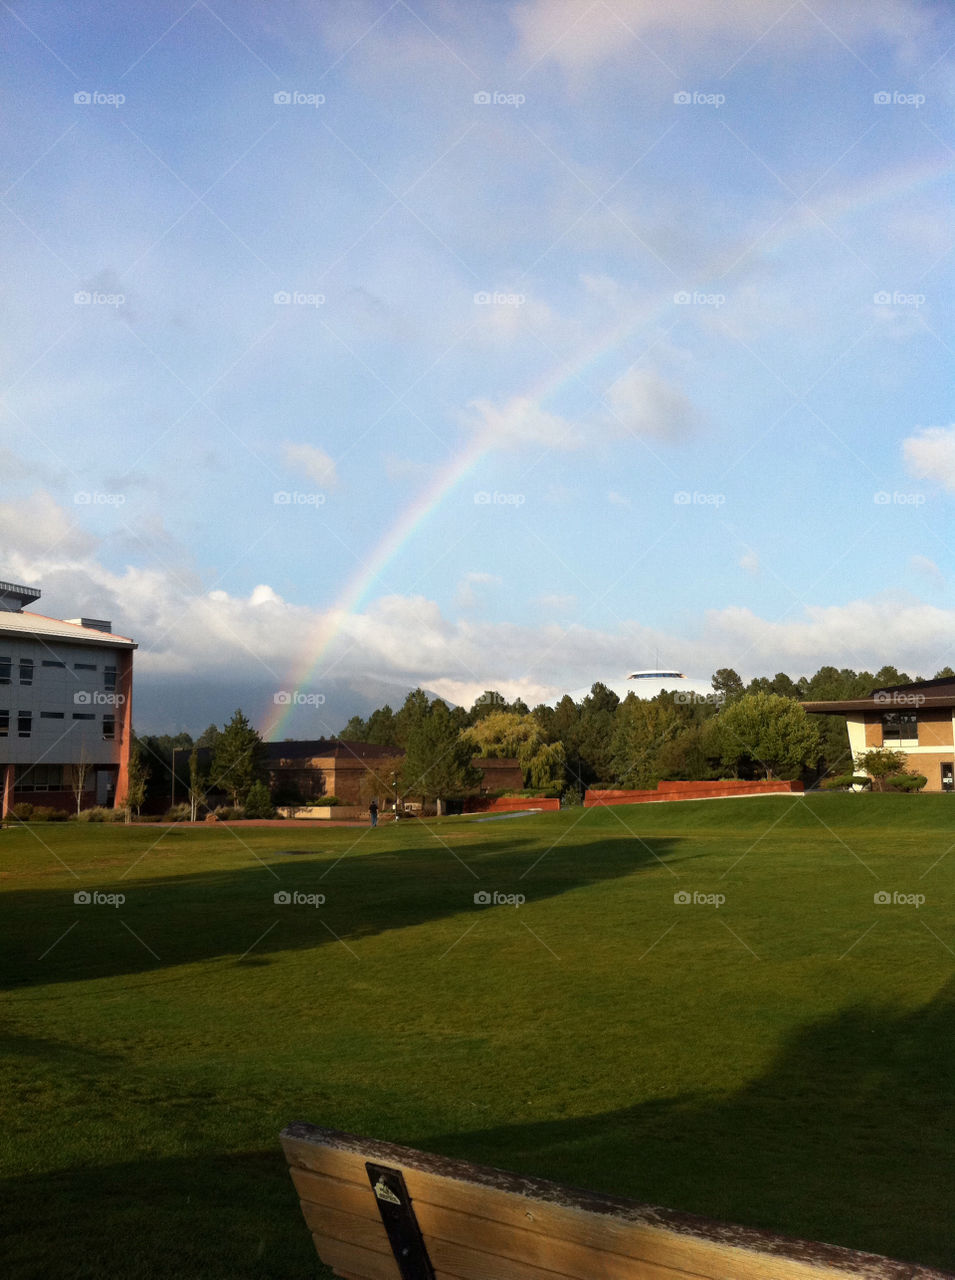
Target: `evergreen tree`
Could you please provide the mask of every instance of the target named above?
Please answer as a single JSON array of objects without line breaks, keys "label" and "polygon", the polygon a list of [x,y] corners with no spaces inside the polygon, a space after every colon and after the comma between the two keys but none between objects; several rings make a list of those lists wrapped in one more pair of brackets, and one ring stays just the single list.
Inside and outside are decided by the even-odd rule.
[{"label": "evergreen tree", "polygon": [[211,778],[211,786],[231,793],[234,805],[241,805],[245,800],[253,784],[257,781],[265,779],[265,746],[260,736],[240,710],[237,710],[216,741],[214,749]]},{"label": "evergreen tree", "polygon": [[139,741],[135,739],[131,746],[128,770],[126,791],[118,807],[125,810],[125,820],[127,824],[131,821],[132,813],[138,815],[146,794],[146,786],[151,772],[146,764]]},{"label": "evergreen tree", "polygon": [[244,808],[245,817],[250,818],[265,819],[275,817],[275,810],[268,789],[264,781],[258,780],[253,783],[246,798]]},{"label": "evergreen tree", "polygon": [[420,795],[429,800],[445,799],[464,794],[478,785],[481,775],[472,767],[473,745],[466,736],[460,734],[445,704],[437,699],[428,713],[418,717],[411,729],[401,770],[402,793],[409,795]]}]

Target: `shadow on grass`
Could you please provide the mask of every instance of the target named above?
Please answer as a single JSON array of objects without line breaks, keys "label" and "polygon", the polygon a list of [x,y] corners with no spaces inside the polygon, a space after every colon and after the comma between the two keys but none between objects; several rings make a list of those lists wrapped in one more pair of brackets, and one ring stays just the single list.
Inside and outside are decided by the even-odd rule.
[{"label": "shadow on grass", "polygon": [[[89,878],[65,888],[15,891],[5,894],[7,924],[0,941],[0,983],[9,986],[90,980],[218,959],[253,968],[269,963],[269,955],[291,950],[355,944],[364,938],[475,911],[475,892],[522,893],[538,901],[658,865],[680,842],[678,838],[654,838],[651,844],[615,835],[576,846],[567,840],[551,850],[540,838],[482,839],[455,848],[389,849],[335,861],[326,856],[288,858],[274,852],[251,866],[168,877],[122,879],[113,867],[96,888]],[[75,903],[75,891],[95,895],[92,902]],[[108,900],[121,893],[124,902]]]},{"label": "shadow on grass", "polygon": [[[955,980],[915,1012],[860,1005],[805,1026],[792,1036],[763,1075],[728,1097],[678,1097],[592,1117],[437,1136],[421,1144],[428,1150],[732,1222],[946,1268],[955,1269],[955,1234],[952,1230],[951,1188],[955,1180]],[[686,1052],[693,1053],[692,1028],[688,1028]]]}]

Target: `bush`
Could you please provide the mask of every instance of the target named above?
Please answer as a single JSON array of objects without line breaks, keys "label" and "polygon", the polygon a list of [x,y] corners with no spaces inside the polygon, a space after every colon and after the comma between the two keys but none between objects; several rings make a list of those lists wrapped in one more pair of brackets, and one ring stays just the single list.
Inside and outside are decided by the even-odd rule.
[{"label": "bush", "polygon": [[76,820],[80,822],[109,823],[119,820],[122,816],[122,811],[117,811],[105,807],[97,806],[88,809],[82,810],[76,815]]},{"label": "bush", "polygon": [[173,823],[191,820],[191,808],[190,804],[184,802],[171,807],[165,812],[162,819],[164,822]]},{"label": "bush", "polygon": [[220,806],[214,810],[216,818],[220,821],[230,821],[242,819],[245,815],[243,807],[225,806]]},{"label": "bush", "polygon": [[47,806],[37,806],[33,808],[31,820],[36,822],[43,821],[53,822],[60,821],[66,821],[70,816],[67,810]]},{"label": "bush", "polygon": [[582,791],[579,786],[572,786],[565,790],[561,798],[561,808],[583,806],[584,797]]},{"label": "bush", "polygon": [[245,817],[251,819],[266,819],[274,817],[275,811],[266,783],[257,780],[250,789],[244,807]]},{"label": "bush", "polygon": [[920,791],[927,783],[927,776],[903,772],[898,774],[887,776],[886,781],[887,786],[893,790],[912,793]]},{"label": "bush", "polygon": [[871,781],[867,775],[854,775],[849,773],[822,780],[821,788],[827,790],[848,790],[855,786],[870,786]]},{"label": "bush", "polygon": [[15,818],[21,821],[25,821],[29,820],[33,813],[33,805],[27,802],[20,802],[12,806],[11,814]]},{"label": "bush", "polygon": [[321,796],[308,802],[311,806],[333,807],[343,803],[338,797],[334,795],[328,796]]}]

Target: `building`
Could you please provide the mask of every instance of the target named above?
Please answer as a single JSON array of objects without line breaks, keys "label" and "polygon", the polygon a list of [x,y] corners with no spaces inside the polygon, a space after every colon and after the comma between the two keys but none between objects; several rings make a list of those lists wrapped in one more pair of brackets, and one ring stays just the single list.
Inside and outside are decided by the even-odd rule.
[{"label": "building", "polygon": [[[266,759],[270,777],[270,788],[281,800],[296,794],[303,803],[315,802],[323,795],[333,795],[347,804],[365,803],[370,792],[377,792],[380,803],[389,803],[394,797],[396,776],[405,752],[399,748],[336,739],[323,740],[266,742]],[[523,776],[520,764],[516,759],[491,759],[475,758],[471,764],[482,773],[481,791],[520,790],[523,786]],[[374,782],[362,789],[364,779],[370,775]]]},{"label": "building", "polygon": [[132,657],[136,645],[131,639],[112,634],[110,621],[92,618],[54,619],[26,610],[42,593],[37,589],[0,581],[0,775],[3,817],[15,803],[26,802],[76,810],[78,792],[81,806],[113,805],[126,794],[131,739]]},{"label": "building", "polygon": [[852,759],[869,750],[882,747],[905,752],[907,771],[922,774],[928,779],[925,791],[955,791],[955,677],[942,677],[937,679],[908,683],[874,690],[864,698],[825,702],[806,702],[802,704],[807,713],[845,716]]}]

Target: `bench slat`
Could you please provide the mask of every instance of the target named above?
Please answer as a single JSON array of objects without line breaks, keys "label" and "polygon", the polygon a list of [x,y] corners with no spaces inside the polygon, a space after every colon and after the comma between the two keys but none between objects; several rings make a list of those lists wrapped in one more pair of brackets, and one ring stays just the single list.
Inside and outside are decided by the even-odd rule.
[{"label": "bench slat", "polygon": [[955,1280],[938,1271],[825,1245],[814,1245],[579,1190],[330,1131],[296,1123],[283,1132],[282,1141],[303,1209],[314,1231],[329,1213],[335,1229],[319,1233],[328,1239],[352,1225],[364,1241],[380,1237],[366,1234],[375,1225],[389,1248],[365,1168],[366,1159],[401,1169],[434,1269],[470,1280],[491,1280],[490,1265],[499,1280],[597,1280],[774,1280]]}]

